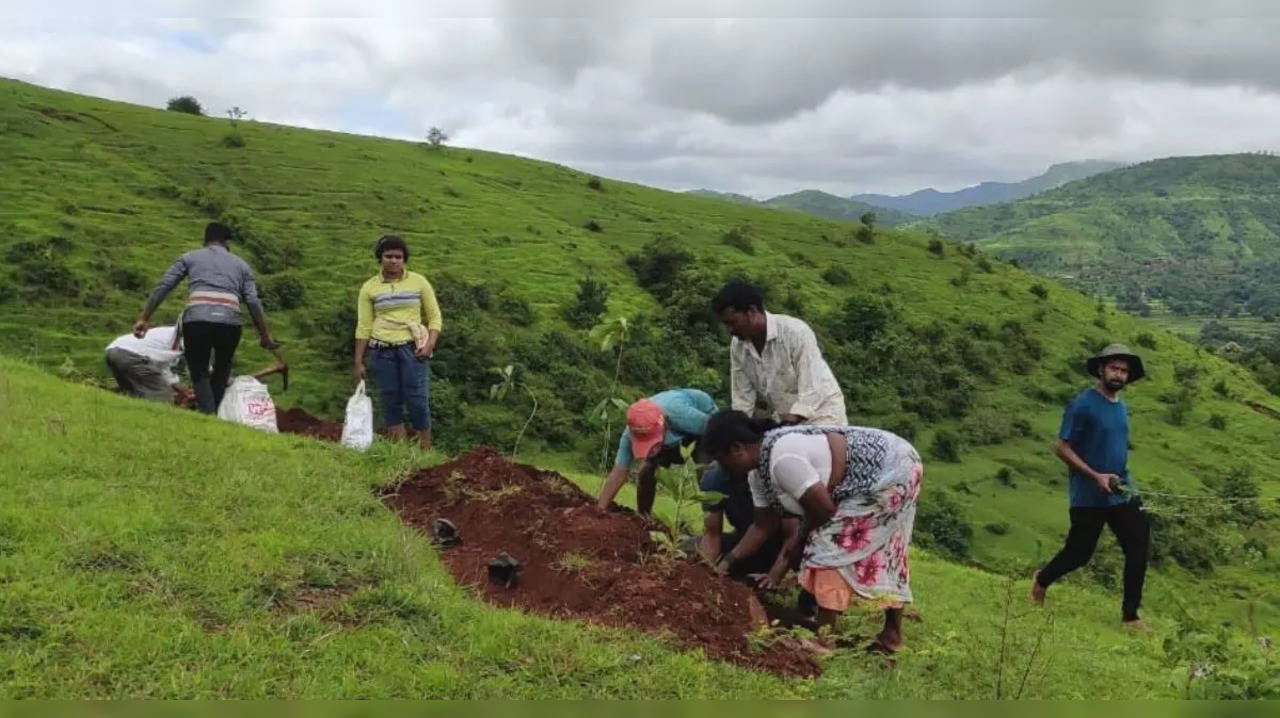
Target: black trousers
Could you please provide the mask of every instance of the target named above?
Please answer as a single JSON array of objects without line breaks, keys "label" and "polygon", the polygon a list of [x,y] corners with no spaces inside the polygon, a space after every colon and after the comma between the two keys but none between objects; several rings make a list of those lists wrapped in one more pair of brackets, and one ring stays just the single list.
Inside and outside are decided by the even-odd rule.
[{"label": "black trousers", "polygon": [[1064,548],[1040,571],[1037,582],[1046,588],[1067,573],[1086,564],[1093,555],[1104,524],[1110,527],[1118,542],[1124,555],[1124,594],[1122,608],[1122,621],[1136,620],[1141,602],[1149,551],[1150,526],[1148,516],[1136,499],[1126,504],[1107,508],[1070,508],[1070,527]]},{"label": "black trousers", "polygon": [[183,322],[182,329],[185,357],[190,373],[199,409],[203,414],[215,414],[227,387],[234,355],[241,338],[241,326],[198,321]]}]

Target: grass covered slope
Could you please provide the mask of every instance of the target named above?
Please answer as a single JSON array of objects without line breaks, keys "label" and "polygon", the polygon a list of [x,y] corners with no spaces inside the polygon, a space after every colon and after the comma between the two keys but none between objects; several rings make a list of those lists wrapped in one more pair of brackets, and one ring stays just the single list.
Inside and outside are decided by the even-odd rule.
[{"label": "grass covered slope", "polygon": [[[522,449],[555,455],[562,466],[601,475],[595,464],[618,436],[590,418],[591,408],[610,395],[629,400],[672,386],[695,386],[727,398],[727,337],[707,311],[708,297],[729,276],[748,276],[769,288],[771,309],[803,316],[816,330],[856,423],[884,426],[911,438],[926,457],[933,496],[922,508],[917,542],[1021,576],[1057,547],[1066,525],[1065,470],[1049,450],[1063,405],[1091,380],[1081,372],[1084,357],[1115,340],[1143,352],[1152,378],[1133,388],[1134,474],[1143,487],[1214,497],[1252,487],[1268,500],[1280,493],[1279,424],[1246,402],[1275,403],[1248,373],[1131,317],[969,248],[890,228],[859,235],[855,225],[592,178],[564,167],[492,153],[178,114],[5,82],[0,85],[0,154],[10,159],[0,180],[0,349],[82,381],[103,381],[102,347],[128,327],[150,286],[176,254],[195,246],[203,223],[217,217],[237,229],[237,250],[256,268],[294,374],[294,387],[276,401],[337,417],[350,391],[350,340],[356,288],[376,269],[369,251],[379,233],[400,232],[414,249],[410,265],[433,280],[445,313],[445,334],[433,366],[433,409],[439,446],[456,451],[481,443],[509,447],[532,407],[520,391],[506,404],[489,400],[494,368],[509,365],[540,402]],[[1240,625],[1250,610],[1266,626],[1278,620],[1277,557],[1257,548],[1275,544],[1274,520],[1229,511],[1218,500],[1164,507],[1171,519],[1157,527],[1157,572],[1170,598],[1192,590],[1214,596]],[[633,319],[621,356],[619,387],[612,382],[619,356],[589,336],[593,324],[620,315]],[[1089,580],[1114,585],[1118,571],[1114,549],[1107,549]],[[248,370],[270,361],[249,339],[237,364]],[[173,320],[182,302],[174,296],[156,318]]]},{"label": "grass covered slope", "polygon": [[[265,435],[197,415],[69,384],[22,363],[0,357],[0,448],[8,459],[0,480],[9,499],[0,515],[0,573],[5,585],[0,623],[0,693],[7,697],[685,697],[992,697],[998,682],[1005,697],[1124,697],[1235,694],[1262,689],[1248,671],[1224,684],[1216,675],[1187,682],[1187,667],[1205,651],[1255,660],[1247,648],[1206,622],[1199,652],[1182,652],[1184,623],[1157,617],[1155,636],[1132,637],[1117,627],[1111,598],[1081,580],[1053,588],[1050,614],[1025,610],[1022,581],[1009,590],[1006,580],[913,551],[913,585],[921,620],[907,622],[908,647],[893,670],[856,649],[838,652],[817,681],[785,681],[673,650],[652,638],[490,608],[454,585],[426,541],[384,508],[371,490],[408,470],[413,458],[380,444],[367,456],[303,438]],[[844,630],[869,632],[876,616],[852,614]]]},{"label": "grass covered slope", "polygon": [[768,695],[787,691],[779,681],[663,648],[656,641],[488,609],[453,584],[426,541],[384,508],[373,492],[409,469],[412,459],[381,444],[367,456],[302,438],[262,435],[221,421],[72,385],[8,359],[0,359],[0,448],[6,457],[2,488],[8,498],[0,518],[0,572],[5,584],[0,630],[0,691],[7,697],[552,697],[556,696],[673,697]]}]

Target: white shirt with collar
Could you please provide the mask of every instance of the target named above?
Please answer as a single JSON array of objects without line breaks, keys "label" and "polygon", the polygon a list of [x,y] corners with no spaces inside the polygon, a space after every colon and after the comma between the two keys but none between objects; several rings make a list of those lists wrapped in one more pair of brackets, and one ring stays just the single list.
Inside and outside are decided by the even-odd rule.
[{"label": "white shirt with collar", "polygon": [[776,419],[785,413],[806,417],[806,424],[847,426],[847,414],[842,392],[833,374],[822,355],[813,331],[805,322],[793,317],[766,312],[766,337],[763,349],[758,353],[752,342],[733,338],[730,347],[732,408],[751,414],[758,398],[763,398]]},{"label": "white shirt with collar", "polygon": [[131,333],[119,336],[108,345],[107,349],[121,349],[144,357],[157,366],[169,384],[177,383],[178,379],[173,372],[183,354],[181,340],[175,341],[176,326],[160,326],[149,329],[141,339],[137,338]]}]

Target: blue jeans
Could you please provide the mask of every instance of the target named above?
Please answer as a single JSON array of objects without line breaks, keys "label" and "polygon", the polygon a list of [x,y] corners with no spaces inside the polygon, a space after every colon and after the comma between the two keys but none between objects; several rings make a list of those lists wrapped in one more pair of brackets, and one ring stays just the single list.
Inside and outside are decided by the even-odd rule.
[{"label": "blue jeans", "polygon": [[416,430],[431,429],[429,404],[430,386],[429,360],[416,358],[414,345],[409,343],[391,347],[371,349],[370,369],[378,389],[384,424],[388,426],[403,424],[405,420],[404,414],[407,405],[409,422]]}]

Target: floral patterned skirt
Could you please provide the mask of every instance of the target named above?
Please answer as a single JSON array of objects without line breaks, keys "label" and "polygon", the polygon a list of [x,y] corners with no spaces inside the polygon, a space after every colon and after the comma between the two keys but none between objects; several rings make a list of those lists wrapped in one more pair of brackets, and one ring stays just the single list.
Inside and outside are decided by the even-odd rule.
[{"label": "floral patterned skirt", "polygon": [[924,468],[916,451],[903,441],[904,448],[887,456],[880,476],[869,493],[852,496],[840,502],[832,519],[811,534],[805,548],[802,564],[805,574],[802,579],[814,580],[814,575],[826,569],[836,571],[856,594],[866,599],[875,600],[886,606],[898,606],[910,602],[908,547],[910,542]]}]

